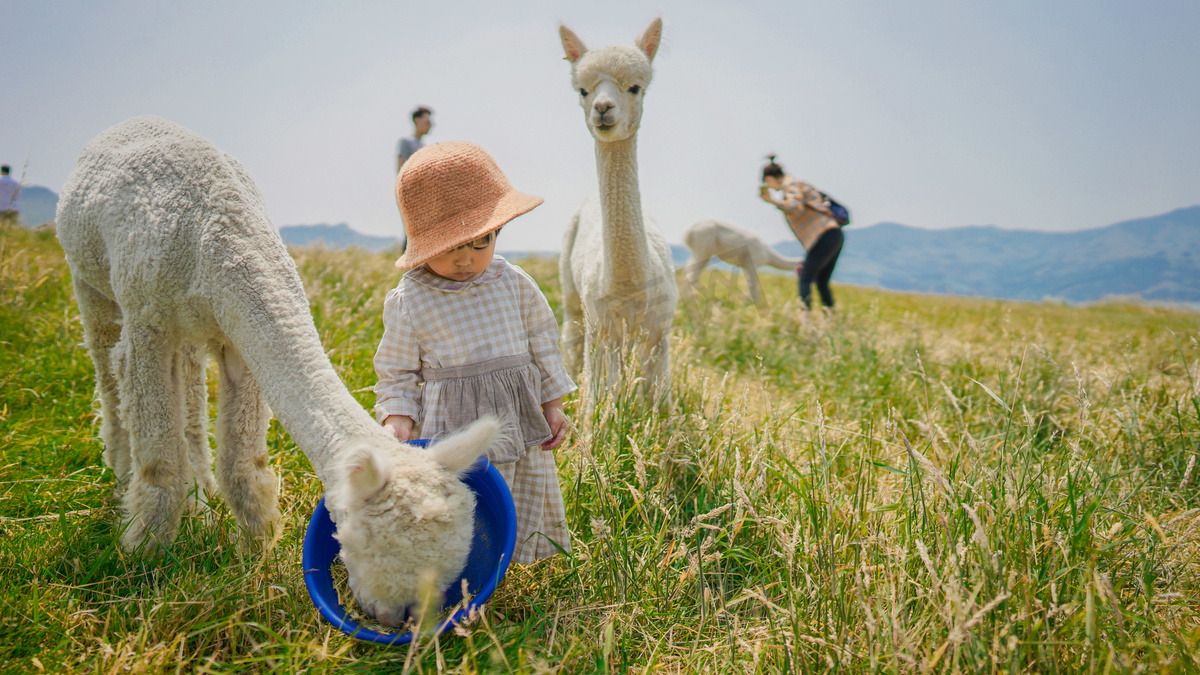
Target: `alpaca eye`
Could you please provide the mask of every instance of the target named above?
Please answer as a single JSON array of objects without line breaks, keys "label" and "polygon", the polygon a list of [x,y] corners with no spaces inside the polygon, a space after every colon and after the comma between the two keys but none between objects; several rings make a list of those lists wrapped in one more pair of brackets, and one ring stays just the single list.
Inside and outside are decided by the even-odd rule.
[{"label": "alpaca eye", "polygon": [[639,85],[632,85],[628,90],[629,93],[637,95],[641,89]]},{"label": "alpaca eye", "polygon": [[586,97],[588,94],[588,90],[582,88],[578,90],[581,96]]}]

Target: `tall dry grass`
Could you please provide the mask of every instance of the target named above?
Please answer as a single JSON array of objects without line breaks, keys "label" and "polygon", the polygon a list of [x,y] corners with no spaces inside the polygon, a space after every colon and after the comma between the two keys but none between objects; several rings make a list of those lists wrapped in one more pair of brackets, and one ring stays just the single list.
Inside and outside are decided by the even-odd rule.
[{"label": "tall dry grass", "polygon": [[[355,643],[320,621],[307,598],[299,566],[302,531],[321,490],[310,466],[274,422],[270,437],[288,530],[279,546],[264,557],[238,557],[233,520],[223,506],[188,520],[168,559],[150,564],[126,556],[116,547],[112,475],[102,468],[91,409],[91,366],[83,350],[67,272],[52,234],[8,229],[0,233],[0,655],[6,670],[71,672],[287,670],[513,672],[1106,671],[1187,671],[1200,669],[1200,569],[1200,316],[1135,305],[1063,306],[901,294],[839,286],[836,316],[802,314],[788,278],[765,277],[765,306],[751,305],[735,276],[711,270],[676,316],[672,402],[665,410],[649,409],[631,395],[634,373],[594,406],[568,402],[577,429],[558,456],[576,552],[512,571],[480,622],[459,634],[400,651]],[[314,249],[294,250],[324,345],[349,387],[369,407],[382,297],[398,278],[388,256]],[[556,306],[559,297],[554,260],[522,260]]]}]

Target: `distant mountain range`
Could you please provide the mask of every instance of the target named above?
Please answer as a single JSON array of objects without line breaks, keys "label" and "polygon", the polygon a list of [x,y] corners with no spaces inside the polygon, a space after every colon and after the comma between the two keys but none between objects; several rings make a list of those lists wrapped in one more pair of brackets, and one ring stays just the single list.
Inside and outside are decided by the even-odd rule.
[{"label": "distant mountain range", "polygon": [[[1101,228],[1061,233],[1001,229],[992,225],[930,230],[891,223],[845,228],[846,242],[834,278],[836,282],[895,290],[1034,301],[1057,299],[1073,303],[1094,301],[1113,296],[1127,296],[1172,303],[1200,304],[1200,205],[1146,218],[1127,221]],[[321,239],[330,247],[357,246],[375,252],[398,244],[394,238],[362,236],[345,225],[331,226],[291,226],[280,228],[287,243],[300,246]],[[773,246],[782,254],[795,257],[804,255],[798,241],[786,241]],[[684,264],[689,252],[681,245],[670,246],[676,266]],[[555,255],[554,251],[506,251],[506,256]]]},{"label": "distant mountain range", "polygon": [[[1180,303],[1200,303],[1200,205],[1152,217],[1127,221],[1101,228],[1063,233],[1004,230],[990,225],[929,231],[888,222],[864,228],[846,227],[846,242],[834,276],[836,282],[898,290],[1036,301],[1051,298],[1072,302],[1089,302],[1111,296],[1137,296],[1147,300]],[[797,241],[774,246],[784,255],[802,255]]]},{"label": "distant mountain range", "polygon": [[[930,230],[893,223],[845,228],[846,242],[834,276],[836,282],[895,290],[1035,301],[1051,298],[1074,303],[1094,301],[1111,296],[1132,296],[1154,301],[1200,305],[1200,205],[1155,216],[1127,221],[1100,228],[1061,233],[1001,229],[990,225]],[[303,246],[321,242],[333,249],[354,246],[374,253],[399,246],[395,238],[364,235],[344,224],[298,225],[279,227],[283,239],[288,245]],[[21,193],[22,222],[31,226],[54,220],[58,195],[43,186],[26,186]],[[787,241],[774,246],[782,255],[802,256],[799,242]],[[672,245],[672,256],[677,267],[685,262],[689,254],[684,246]],[[555,251],[504,251],[505,256],[555,255]]]},{"label": "distant mountain range", "polygon": [[316,225],[301,225],[283,226],[279,228],[282,239],[288,246],[305,246],[315,244],[319,242],[330,248],[340,248],[355,247],[374,252],[378,252],[399,246],[399,242],[396,238],[374,236],[362,234],[352,229],[345,222],[335,225],[322,224]]},{"label": "distant mountain range", "polygon": [[58,199],[58,195],[52,190],[41,186],[31,185],[26,185],[21,187],[18,198],[20,220],[25,226],[34,227],[55,221]]}]

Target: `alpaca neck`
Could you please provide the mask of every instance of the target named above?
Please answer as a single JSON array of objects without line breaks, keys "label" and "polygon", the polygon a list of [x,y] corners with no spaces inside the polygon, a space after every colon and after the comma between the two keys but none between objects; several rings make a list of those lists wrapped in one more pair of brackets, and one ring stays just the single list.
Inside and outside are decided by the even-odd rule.
[{"label": "alpaca neck", "polygon": [[609,142],[596,141],[596,157],[603,230],[603,252],[612,280],[618,284],[630,283],[639,284],[644,283],[648,262],[648,256],[637,169],[636,134],[625,140]]},{"label": "alpaca neck", "polygon": [[[386,433],[370,416],[348,391],[320,347],[319,339],[314,328],[309,336],[317,349],[312,349],[312,343],[279,350],[275,354],[260,355],[255,361],[272,363],[266,368],[258,368],[264,375],[256,375],[271,410],[312,464],[315,472],[327,489],[334,485],[336,459],[354,441],[382,443],[377,437]],[[275,377],[275,367],[290,365],[294,373],[289,377]],[[302,381],[297,381],[296,375],[303,373]]]},{"label": "alpaca neck", "polygon": [[214,280],[213,309],[221,329],[236,348],[260,387],[271,410],[309,460],[327,489],[332,486],[333,468],[339,451],[355,441],[370,442],[387,436],[348,391],[333,368],[321,345],[303,289],[290,257],[280,246],[275,256],[268,246],[261,257],[246,256],[233,268],[221,268]]}]

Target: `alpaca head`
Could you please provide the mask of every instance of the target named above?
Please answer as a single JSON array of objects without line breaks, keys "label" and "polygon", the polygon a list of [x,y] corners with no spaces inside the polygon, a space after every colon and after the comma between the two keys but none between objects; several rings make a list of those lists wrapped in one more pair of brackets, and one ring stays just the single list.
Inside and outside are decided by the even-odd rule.
[{"label": "alpaca head", "polygon": [[572,63],[572,85],[577,92],[589,131],[597,141],[606,142],[626,140],[635,135],[641,122],[643,99],[653,73],[651,63],[661,42],[662,30],[662,18],[657,18],[635,39],[636,47],[617,45],[589,51],[581,40],[564,25],[560,25],[560,36],[567,60]]},{"label": "alpaca head", "polygon": [[361,609],[381,623],[393,627],[404,625],[410,607],[426,604],[435,610],[441,606],[441,596],[453,584],[458,583],[470,550],[474,526],[475,496],[460,479],[461,474],[498,439],[499,423],[493,418],[484,418],[451,437],[425,448],[397,444],[387,448],[359,447],[348,453],[341,472],[342,482],[327,494],[351,588]]}]

